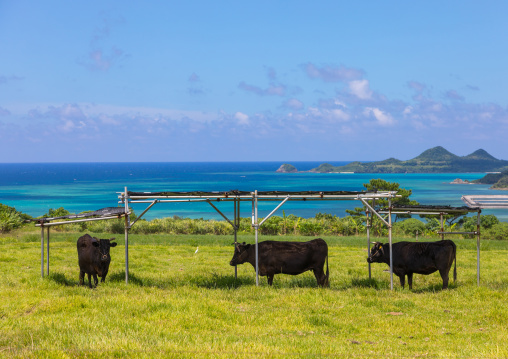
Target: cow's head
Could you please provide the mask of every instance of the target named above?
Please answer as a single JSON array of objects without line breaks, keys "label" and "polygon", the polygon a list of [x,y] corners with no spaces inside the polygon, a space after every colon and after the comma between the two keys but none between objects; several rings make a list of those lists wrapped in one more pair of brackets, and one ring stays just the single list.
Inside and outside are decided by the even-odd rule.
[{"label": "cow's head", "polygon": [[93,246],[98,248],[100,254],[100,258],[102,262],[103,261],[111,260],[110,253],[110,247],[114,247],[118,244],[115,242],[110,242],[116,239],[115,238],[107,239],[101,239],[93,238],[96,240],[91,242]]},{"label": "cow's head", "polygon": [[378,262],[382,262],[382,259],[384,255],[383,244],[384,243],[377,242],[373,242],[373,246],[371,249],[370,255],[367,259],[368,263]]},{"label": "cow's head", "polygon": [[231,266],[235,266],[239,264],[242,264],[246,262],[248,258],[248,250],[251,245],[249,244],[245,244],[245,242],[241,243],[243,244],[237,243],[235,245],[235,249],[233,257],[230,263]]}]

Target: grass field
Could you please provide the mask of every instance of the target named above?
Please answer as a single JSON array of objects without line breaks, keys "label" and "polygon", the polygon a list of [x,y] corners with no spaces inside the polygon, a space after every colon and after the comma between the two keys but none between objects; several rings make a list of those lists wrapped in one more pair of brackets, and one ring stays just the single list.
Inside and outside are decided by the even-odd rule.
[{"label": "grass field", "polygon": [[[40,279],[40,236],[38,232],[20,233],[0,236],[0,357],[204,357],[213,358],[268,357],[312,358],[327,357],[452,357],[461,358],[508,357],[508,277],[506,273],[508,241],[483,241],[481,256],[481,287],[476,286],[476,240],[456,240],[458,281],[445,291],[441,291],[442,282],[438,272],[428,276],[415,275],[412,291],[400,288],[398,277],[394,277],[394,291],[390,291],[388,265],[372,264],[372,280],[368,279],[366,241],[365,237],[323,237],[329,245],[330,288],[318,288],[311,272],[297,276],[275,275],[274,287],[269,287],[265,277],[260,278],[260,286],[256,288],[254,269],[248,263],[238,267],[238,280],[229,262],[233,254],[232,237],[204,236],[132,235],[129,240],[130,282],[125,284],[123,237],[118,239],[119,245],[111,250],[112,262],[107,280],[94,289],[78,285],[79,270],[76,247],[77,233],[52,233],[50,275]],[[309,240],[308,237],[264,237],[260,239]],[[253,236],[245,236],[238,240],[253,243]]]}]

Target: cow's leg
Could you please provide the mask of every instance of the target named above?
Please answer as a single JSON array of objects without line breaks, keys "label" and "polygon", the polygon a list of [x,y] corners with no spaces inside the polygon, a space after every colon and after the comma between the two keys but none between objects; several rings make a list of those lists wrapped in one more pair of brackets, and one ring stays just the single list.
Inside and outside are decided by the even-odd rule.
[{"label": "cow's leg", "polygon": [[104,270],[103,273],[102,277],[101,278],[101,282],[105,282],[105,279],[108,272],[108,270]]},{"label": "cow's leg", "polygon": [[98,282],[97,274],[95,274],[93,275],[94,281],[94,286],[97,287],[99,280]]},{"label": "cow's leg", "polygon": [[80,269],[79,280],[79,285],[84,285],[84,280],[85,272],[81,270]]},{"label": "cow's leg", "polygon": [[443,289],[447,289],[448,287],[449,276],[447,275],[449,274],[447,269],[442,270],[440,269],[439,271],[443,281]]},{"label": "cow's leg", "polygon": [[408,283],[410,291],[412,289],[412,285],[413,273],[411,272],[407,274],[408,278]]},{"label": "cow's leg", "polygon": [[269,274],[267,275],[268,283],[271,287],[273,283],[274,274]]},{"label": "cow's leg", "polygon": [[90,273],[87,273],[89,285],[89,288],[92,288],[91,275]]},{"label": "cow's leg", "polygon": [[313,269],[313,272],[317,281],[318,286],[324,287],[325,285],[326,277],[322,269],[316,268],[318,269]]},{"label": "cow's leg", "polygon": [[400,283],[403,289],[405,285],[405,273],[403,273],[399,275]]}]

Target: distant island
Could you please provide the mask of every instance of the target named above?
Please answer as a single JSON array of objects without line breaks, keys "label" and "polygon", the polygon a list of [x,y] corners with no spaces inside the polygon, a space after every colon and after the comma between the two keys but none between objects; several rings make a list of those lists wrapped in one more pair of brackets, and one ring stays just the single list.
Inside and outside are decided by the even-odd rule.
[{"label": "distant island", "polygon": [[[342,173],[346,172],[365,173],[456,173],[479,172],[499,172],[508,171],[508,161],[496,159],[484,150],[480,149],[466,156],[458,156],[448,151],[440,145],[425,151],[415,158],[406,161],[402,161],[394,158],[390,158],[382,161],[366,162],[352,162],[344,166],[334,166],[328,163],[324,163],[309,171],[316,173]],[[283,166],[291,166],[288,163]]]},{"label": "distant island", "polygon": [[508,190],[508,170],[507,170],[500,173],[490,173],[480,179],[472,181],[472,183],[483,184],[488,184],[492,185],[489,189]]},{"label": "distant island", "polygon": [[276,172],[283,173],[294,173],[298,172],[297,168],[294,166],[290,164],[282,164],[277,170]]}]

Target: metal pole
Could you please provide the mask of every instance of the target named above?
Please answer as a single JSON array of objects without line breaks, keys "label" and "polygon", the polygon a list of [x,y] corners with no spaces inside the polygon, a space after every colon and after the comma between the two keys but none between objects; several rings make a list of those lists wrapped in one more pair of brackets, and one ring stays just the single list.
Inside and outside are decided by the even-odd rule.
[{"label": "metal pole", "polygon": [[125,209],[125,227],[124,225],[125,233],[125,281],[127,285],[128,283],[129,268],[128,263],[128,234],[130,222],[130,219],[128,213],[128,196],[127,187],[125,187],[124,199]]},{"label": "metal pole", "polygon": [[481,220],[480,213],[481,215],[481,210],[478,210],[477,221],[477,286],[480,286],[480,228]]},{"label": "metal pole", "polygon": [[49,275],[49,271],[50,251],[50,227],[47,227],[47,275]]},{"label": "metal pole", "polygon": [[[368,207],[366,210],[366,214],[367,234],[368,245],[367,249],[368,251],[367,253],[369,257],[370,255],[370,226],[369,215],[370,213]],[[368,263],[368,265],[369,281],[371,278],[371,263]]]},{"label": "metal pole", "polygon": [[388,229],[389,239],[390,269],[390,287],[392,291],[393,289],[393,265],[392,244],[392,216],[391,211],[392,209],[391,204],[391,200],[389,197],[388,201],[389,207],[389,213],[388,224],[389,222]]},{"label": "metal pole", "polygon": [[254,210],[255,222],[255,255],[256,275],[256,286],[259,286],[259,273],[258,252],[258,233],[259,229],[258,220],[258,197],[257,190],[255,190],[255,196],[254,200],[255,206]]},{"label": "metal pole", "polygon": [[[237,214],[237,210],[239,213],[239,205],[240,201],[237,199],[235,199],[234,204],[234,227],[233,225],[234,231],[234,247],[236,252],[237,244],[237,232],[239,225],[239,215]],[[237,278],[237,265],[235,265],[235,281]]]},{"label": "metal pole", "polygon": [[441,240],[444,240],[444,228],[443,213],[440,213],[440,217],[441,229]]},{"label": "metal pole", "polygon": [[43,279],[44,277],[44,227],[42,223],[41,225],[41,275]]}]

